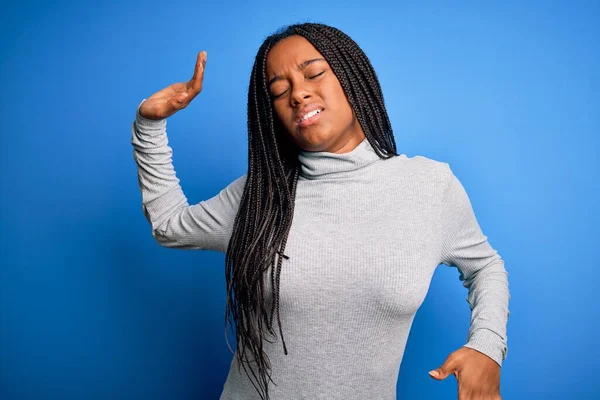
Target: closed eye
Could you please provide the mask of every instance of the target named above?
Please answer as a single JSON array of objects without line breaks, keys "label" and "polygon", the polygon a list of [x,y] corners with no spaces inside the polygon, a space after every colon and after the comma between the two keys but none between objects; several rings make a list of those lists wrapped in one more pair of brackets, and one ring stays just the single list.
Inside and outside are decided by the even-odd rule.
[{"label": "closed eye", "polygon": [[[323,71],[315,75],[311,76],[306,79],[310,79],[309,80],[315,79],[320,76],[324,74],[327,71]],[[280,94],[276,95],[272,95],[273,100],[274,99],[277,99],[283,96],[289,89],[286,89],[285,91]]]},{"label": "closed eye", "polygon": [[283,96],[288,90],[286,88],[286,91],[285,91],[280,94],[276,95],[272,95],[273,100],[274,99],[277,99]]}]

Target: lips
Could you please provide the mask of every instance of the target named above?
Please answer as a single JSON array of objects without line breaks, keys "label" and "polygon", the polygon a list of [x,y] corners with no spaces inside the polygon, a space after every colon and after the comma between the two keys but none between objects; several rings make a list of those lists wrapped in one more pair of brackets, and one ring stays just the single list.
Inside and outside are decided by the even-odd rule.
[{"label": "lips", "polygon": [[[294,121],[295,125],[301,128],[311,125],[315,123],[320,119],[323,112],[324,108],[317,104],[309,104],[299,111],[297,117]],[[307,118],[303,118],[308,114],[314,114]]]},{"label": "lips", "polygon": [[[320,114],[324,109],[323,107],[317,104],[309,104],[302,108],[299,112],[294,122],[299,126],[308,125],[307,122],[313,120],[317,120]],[[320,112],[315,115],[303,121],[304,116],[316,110]]]}]

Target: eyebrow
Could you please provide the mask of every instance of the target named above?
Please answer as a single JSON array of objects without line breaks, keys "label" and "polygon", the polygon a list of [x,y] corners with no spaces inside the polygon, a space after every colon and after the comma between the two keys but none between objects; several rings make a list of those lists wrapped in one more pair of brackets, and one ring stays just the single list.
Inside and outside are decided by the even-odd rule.
[{"label": "eyebrow", "polygon": [[[323,58],[315,58],[313,59],[307,60],[298,65],[298,70],[302,70],[312,63],[320,61],[327,61]],[[276,81],[283,79],[280,75],[276,75],[271,79],[270,79],[267,85],[267,87],[269,87]]]}]

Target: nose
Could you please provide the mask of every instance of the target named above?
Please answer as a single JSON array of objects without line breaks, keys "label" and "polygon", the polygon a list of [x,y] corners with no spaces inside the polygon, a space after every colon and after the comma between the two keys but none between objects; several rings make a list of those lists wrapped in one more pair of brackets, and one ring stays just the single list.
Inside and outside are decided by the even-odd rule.
[{"label": "nose", "polygon": [[295,107],[302,103],[311,98],[311,94],[306,84],[297,82],[293,84],[290,99],[290,106]]}]

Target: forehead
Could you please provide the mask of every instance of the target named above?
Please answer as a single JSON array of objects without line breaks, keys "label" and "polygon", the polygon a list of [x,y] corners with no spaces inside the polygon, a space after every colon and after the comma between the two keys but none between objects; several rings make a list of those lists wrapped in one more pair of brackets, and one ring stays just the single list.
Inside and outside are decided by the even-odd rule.
[{"label": "forehead", "polygon": [[290,68],[294,69],[304,61],[316,58],[323,58],[322,54],[318,51],[315,48],[308,40],[303,37],[298,35],[294,35],[281,40],[271,48],[267,55],[266,66],[267,79],[283,73]]}]

